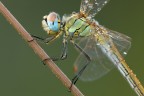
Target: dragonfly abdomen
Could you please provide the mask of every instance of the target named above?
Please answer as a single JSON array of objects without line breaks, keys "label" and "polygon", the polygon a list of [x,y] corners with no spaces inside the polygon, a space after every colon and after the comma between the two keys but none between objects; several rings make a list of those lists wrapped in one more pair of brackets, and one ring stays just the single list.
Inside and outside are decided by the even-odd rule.
[{"label": "dragonfly abdomen", "polygon": [[81,37],[86,36],[87,36],[91,34],[90,31],[91,33],[91,28],[90,24],[87,23],[85,18],[83,17],[79,18],[75,16],[72,16],[66,23],[65,27],[65,31],[67,36],[76,37],[83,36]]},{"label": "dragonfly abdomen", "polygon": [[[114,46],[109,47],[107,43],[101,45],[100,46],[102,50],[107,56],[114,64],[118,69],[120,72],[128,82],[133,90],[139,95],[137,96],[144,96],[144,92],[143,87],[139,80],[138,80],[136,76],[129,67],[126,63],[122,56],[120,54]],[[111,45],[113,45],[112,43]]]}]

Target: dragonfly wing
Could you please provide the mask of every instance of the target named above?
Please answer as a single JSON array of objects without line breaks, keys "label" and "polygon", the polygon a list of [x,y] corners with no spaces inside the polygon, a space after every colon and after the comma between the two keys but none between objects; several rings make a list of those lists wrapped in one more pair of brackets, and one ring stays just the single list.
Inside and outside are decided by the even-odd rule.
[{"label": "dragonfly wing", "polygon": [[94,17],[102,8],[103,6],[104,8],[104,5],[110,0],[83,0],[81,1],[80,12],[84,14],[90,18]]},{"label": "dragonfly wing", "polygon": [[111,38],[115,46],[123,57],[125,57],[127,54],[131,46],[131,38],[121,33],[111,30],[107,28],[105,28],[107,31],[107,36],[108,34]]},{"label": "dragonfly wing", "polygon": [[[103,27],[101,27],[102,31],[100,32],[95,33],[95,34],[80,40],[78,44],[79,44],[84,51],[89,55],[92,61],[90,62],[88,66],[80,77],[81,80],[86,81],[90,81],[95,80],[103,76],[107,73],[115,66],[114,61],[111,60],[109,56],[111,54],[115,55],[114,54],[113,48],[115,47],[120,53],[122,56],[126,55],[131,45],[130,37],[127,36],[123,34],[119,33],[115,31],[113,31]],[[88,62],[84,55],[81,52],[80,54],[76,60],[74,64],[74,68],[78,71],[75,72],[79,72],[86,63]],[[100,44],[100,41],[96,39],[101,39],[101,42],[103,42],[103,44]],[[98,36],[98,38],[97,38],[93,35],[97,34]]]},{"label": "dragonfly wing", "polygon": [[[105,54],[101,49],[98,44],[97,41],[96,41],[94,36],[89,36],[91,37],[86,37],[79,41],[81,42],[77,43],[79,44],[79,47],[80,45],[82,49],[88,54],[92,61],[89,64],[86,68],[83,73],[80,77],[81,80],[84,81],[90,81],[95,80],[103,76],[107,73],[113,68],[114,68],[114,65]],[[80,54],[77,58],[74,64],[74,69],[76,69],[76,73],[80,71],[84,65],[88,62],[84,55],[81,52]]]}]

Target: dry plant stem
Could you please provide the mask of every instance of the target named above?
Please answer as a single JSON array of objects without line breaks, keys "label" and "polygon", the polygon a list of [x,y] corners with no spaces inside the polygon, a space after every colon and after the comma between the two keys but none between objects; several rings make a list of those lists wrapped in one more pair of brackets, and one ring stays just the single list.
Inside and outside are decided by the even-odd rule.
[{"label": "dry plant stem", "polygon": [[[0,1],[0,14],[1,12],[3,16],[7,19],[10,24],[12,24],[12,25],[23,38],[23,39],[27,41],[29,45],[40,58],[45,61],[45,62],[56,76],[65,86],[65,87],[69,88],[71,84],[71,82],[68,78],[58,67],[53,61],[49,59],[49,57],[44,51],[38,44],[30,35],[24,28],[16,19]],[[71,91],[71,93],[75,96],[84,96],[75,85],[73,85]]]}]

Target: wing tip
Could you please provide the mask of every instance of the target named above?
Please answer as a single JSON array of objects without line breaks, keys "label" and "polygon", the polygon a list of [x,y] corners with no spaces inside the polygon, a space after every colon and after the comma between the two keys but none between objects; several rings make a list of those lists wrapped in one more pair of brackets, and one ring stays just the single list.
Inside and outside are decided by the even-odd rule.
[{"label": "wing tip", "polygon": [[77,73],[78,71],[78,66],[76,65],[74,65],[73,69],[74,73]]}]

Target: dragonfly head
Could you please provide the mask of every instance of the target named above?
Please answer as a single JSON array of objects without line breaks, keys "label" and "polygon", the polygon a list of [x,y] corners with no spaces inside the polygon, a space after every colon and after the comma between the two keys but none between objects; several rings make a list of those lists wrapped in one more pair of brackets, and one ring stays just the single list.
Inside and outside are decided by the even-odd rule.
[{"label": "dragonfly head", "polygon": [[42,26],[45,31],[47,31],[47,33],[51,35],[54,35],[60,32],[59,31],[61,25],[60,21],[60,17],[57,13],[53,12],[52,12],[50,13],[48,14],[50,15],[45,15],[43,18],[42,22]]}]

